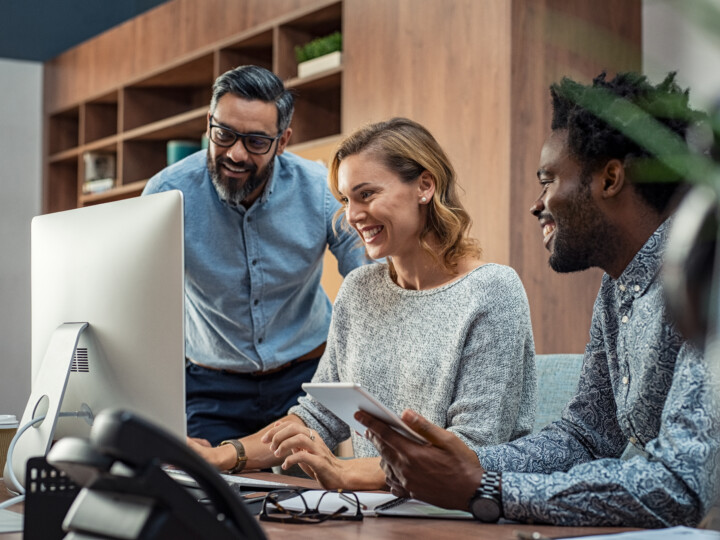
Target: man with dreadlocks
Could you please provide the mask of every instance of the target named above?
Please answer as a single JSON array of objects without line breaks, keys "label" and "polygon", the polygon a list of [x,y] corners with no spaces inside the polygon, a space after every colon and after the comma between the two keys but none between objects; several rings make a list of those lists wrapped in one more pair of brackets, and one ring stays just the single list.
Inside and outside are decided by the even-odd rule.
[{"label": "man with dreadlocks", "polygon": [[[624,73],[608,81],[603,73],[588,87],[567,79],[551,87],[553,109],[552,130],[542,149],[538,174],[541,191],[530,212],[539,219],[551,267],[558,272],[572,272],[598,266],[606,272],[596,301],[578,389],[559,420],[538,432],[506,444],[470,449],[454,436],[407,409],[402,419],[432,443],[422,446],[402,437],[365,412],[356,415],[368,428],[368,434],[381,453],[388,484],[395,494],[416,497],[442,506],[470,510],[480,521],[491,522],[500,518],[562,525],[659,527],[697,524],[715,500],[718,483],[720,426],[711,375],[701,352],[679,334],[666,312],[659,272],[676,196],[683,186],[682,177],[669,166],[675,157],[688,153],[687,137],[704,115],[688,108],[688,93],[677,86],[672,73],[656,87],[638,74]],[[628,444],[638,451],[633,458],[620,459]],[[650,143],[636,143],[643,134]]]}]

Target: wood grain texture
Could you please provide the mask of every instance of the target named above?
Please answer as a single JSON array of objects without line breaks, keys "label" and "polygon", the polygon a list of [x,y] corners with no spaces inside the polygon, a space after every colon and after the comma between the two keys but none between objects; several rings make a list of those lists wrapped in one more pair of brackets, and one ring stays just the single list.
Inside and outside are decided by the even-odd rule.
[{"label": "wood grain texture", "polygon": [[542,245],[542,235],[536,219],[528,211],[540,191],[536,175],[540,149],[550,130],[551,113],[549,85],[567,75],[587,83],[604,68],[610,72],[640,68],[639,57],[641,38],[641,2],[637,0],[612,0],[601,5],[593,0],[514,0],[513,5],[512,46],[512,107],[510,135],[512,157],[510,165],[511,200],[510,215],[510,263],[518,272],[528,292],[537,353],[582,352],[587,341],[593,302],[597,294],[602,273],[596,269],[580,273],[560,275],[549,269],[547,252]]},{"label": "wood grain texture", "polygon": [[550,271],[537,224],[527,210],[537,194],[535,172],[542,143],[550,125],[548,85],[566,74],[587,80],[601,70],[638,69],[641,20],[640,0],[615,0],[608,5],[586,0],[567,2],[560,0],[498,0],[445,2],[438,0],[345,0],[343,111],[343,132],[348,133],[364,124],[397,115],[409,116],[428,127],[451,157],[465,192],[464,202],[474,221],[473,233],[483,244],[486,260],[512,265],[520,274],[529,295],[537,352],[582,352],[587,339],[593,301],[599,285],[600,271],[560,276]]},{"label": "wood grain texture", "polygon": [[507,264],[509,260],[509,235],[506,225],[509,202],[508,166],[509,162],[510,66],[510,1],[442,0],[345,0],[343,111],[343,132],[348,133],[364,124],[397,116],[407,116],[425,125],[447,152],[457,171],[460,184],[465,193],[463,199],[473,218],[473,233],[481,240],[486,259]]}]

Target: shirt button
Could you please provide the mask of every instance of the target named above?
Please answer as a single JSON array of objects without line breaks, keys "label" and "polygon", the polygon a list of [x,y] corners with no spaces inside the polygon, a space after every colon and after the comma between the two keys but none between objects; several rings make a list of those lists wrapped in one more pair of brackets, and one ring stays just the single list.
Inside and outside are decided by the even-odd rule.
[{"label": "shirt button", "polygon": [[629,319],[630,318],[626,315],[622,317],[621,322],[623,323],[627,323]]},{"label": "shirt button", "polygon": [[254,267],[257,263],[257,260],[255,259],[251,261],[251,263]]},{"label": "shirt button", "polygon": [[261,337],[259,338],[258,339],[258,344],[262,344],[263,342],[263,338]]},{"label": "shirt button", "polygon": [[622,284],[620,284],[619,287],[620,290],[624,292],[626,290],[626,286]]},{"label": "shirt button", "polygon": [[629,380],[630,379],[626,376],[625,375],[622,379],[622,383],[626,385],[628,384]]},{"label": "shirt button", "polygon": [[259,303],[259,300],[257,299],[255,299],[253,303],[256,307]]},{"label": "shirt button", "polygon": [[639,285],[635,285],[633,289],[634,289],[635,292],[639,292],[641,288]]},{"label": "shirt button", "polygon": [[247,221],[248,223],[252,222],[252,217],[247,217]]},{"label": "shirt button", "polygon": [[637,439],[634,437],[630,437],[629,440],[630,443],[634,445],[637,443]]}]

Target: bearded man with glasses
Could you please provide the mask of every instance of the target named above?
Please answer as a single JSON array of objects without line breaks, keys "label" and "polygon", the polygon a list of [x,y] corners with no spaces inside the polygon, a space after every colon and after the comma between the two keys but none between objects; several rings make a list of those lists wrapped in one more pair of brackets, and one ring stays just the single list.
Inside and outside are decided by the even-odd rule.
[{"label": "bearded man with glasses", "polygon": [[[183,191],[185,208],[186,383],[188,435],[210,446],[252,434],[286,413],[301,392],[300,384],[311,379],[324,348],[331,315],[331,304],[320,284],[324,252],[328,246],[337,259],[342,276],[368,261],[351,234],[333,226],[338,204],[328,189],[326,168],[285,151],[292,134],[293,97],[276,75],[258,66],[242,66],[222,74],[214,83],[208,118],[209,147],[171,165],[149,180],[143,195],[174,189]],[[238,449],[237,473],[243,467],[243,448]]]}]

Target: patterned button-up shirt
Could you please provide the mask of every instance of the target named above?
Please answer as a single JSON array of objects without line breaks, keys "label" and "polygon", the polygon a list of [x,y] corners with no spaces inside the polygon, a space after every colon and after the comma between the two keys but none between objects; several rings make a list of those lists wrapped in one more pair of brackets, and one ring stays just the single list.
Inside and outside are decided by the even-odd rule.
[{"label": "patterned button-up shirt", "polygon": [[[502,471],[503,512],[508,519],[568,525],[609,525],[648,527],[697,524],[715,500],[720,472],[718,466],[720,435],[715,389],[710,380],[712,374],[699,350],[684,340],[671,322],[664,303],[662,283],[659,274],[664,247],[670,226],[669,219],[657,229],[616,281],[605,275],[594,307],[591,329],[578,388],[559,420],[539,432],[506,444],[476,449],[480,462],[487,470]],[[619,459],[629,442],[642,452],[631,459]]]}]

